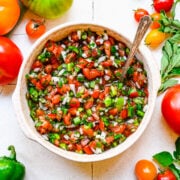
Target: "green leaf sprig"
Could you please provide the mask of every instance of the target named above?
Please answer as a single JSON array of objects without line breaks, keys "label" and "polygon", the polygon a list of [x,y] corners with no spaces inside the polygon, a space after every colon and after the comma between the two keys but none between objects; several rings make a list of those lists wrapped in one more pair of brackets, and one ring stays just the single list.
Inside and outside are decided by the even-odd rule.
[{"label": "green leaf sprig", "polygon": [[159,30],[169,35],[169,37],[166,41],[162,49],[162,55],[163,53],[161,60],[161,85],[159,89],[159,94],[163,92],[168,88],[178,83],[178,80],[174,78],[180,75],[180,20],[175,19],[175,10],[177,5],[180,1],[180,0],[177,0],[174,4],[171,12],[172,16],[170,19],[163,10],[161,13],[161,20],[159,21],[161,25],[160,29]]},{"label": "green leaf sprig", "polygon": [[175,150],[172,155],[171,153],[167,151],[163,151],[159,153],[153,155],[153,159],[160,165],[161,169],[161,171],[168,169],[170,169],[176,177],[178,179],[176,180],[180,180],[180,169],[177,167],[180,166],[180,138],[179,136],[175,142]]}]

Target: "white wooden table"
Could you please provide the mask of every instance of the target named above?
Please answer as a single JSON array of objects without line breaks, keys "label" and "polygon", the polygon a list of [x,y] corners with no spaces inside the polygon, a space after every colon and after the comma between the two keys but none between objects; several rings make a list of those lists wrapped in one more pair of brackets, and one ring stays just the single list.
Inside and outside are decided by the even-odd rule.
[{"label": "white wooden table", "polygon": [[[172,152],[174,149],[174,142],[178,135],[171,131],[162,118],[160,107],[163,95],[157,98],[155,110],[151,122],[141,138],[125,152],[113,158],[107,160],[94,163],[80,163],[67,160],[50,152],[37,143],[30,140],[23,134],[19,126],[13,109],[11,97],[16,85],[16,81],[6,86],[0,86],[0,156],[4,154],[9,154],[7,148],[9,144],[13,144],[16,148],[18,160],[24,163],[26,167],[26,173],[25,180],[82,180],[131,180],[136,179],[134,173],[134,167],[137,160],[146,158],[151,160],[153,154],[164,150]],[[47,20],[46,23],[47,30],[48,30],[59,24],[72,21],[97,21],[113,27],[125,35],[132,40],[136,32],[137,24],[133,18],[133,10],[134,10],[140,7],[147,9],[149,12],[153,12],[152,5],[152,0],[128,0],[124,1],[120,0],[74,0],[73,6],[65,15],[58,19],[54,20]],[[21,12],[21,17],[15,29],[11,32],[9,36],[17,45],[21,50],[25,58],[34,41],[28,38],[25,32],[25,25],[29,19],[38,17],[23,8]],[[158,65],[160,64],[161,52],[161,48],[160,48],[152,52]]]}]

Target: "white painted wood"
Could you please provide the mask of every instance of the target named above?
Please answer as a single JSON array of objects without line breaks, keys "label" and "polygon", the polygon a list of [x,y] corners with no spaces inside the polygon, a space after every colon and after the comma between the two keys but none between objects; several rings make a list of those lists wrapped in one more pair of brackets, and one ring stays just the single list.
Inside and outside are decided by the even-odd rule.
[{"label": "white painted wood", "polygon": [[[137,160],[146,158],[151,160],[153,154],[162,150],[173,151],[174,149],[174,142],[177,137],[177,135],[172,132],[165,123],[161,115],[160,107],[163,95],[157,98],[155,111],[149,126],[145,131],[143,136],[129,149],[122,154],[108,160],[94,163],[79,163],[64,159],[48,151],[37,143],[30,140],[23,134],[17,122],[12,103],[11,97],[16,85],[16,80],[10,85],[0,87],[0,156],[4,154],[8,155],[7,146],[11,144],[15,145],[17,153],[17,158],[25,164],[26,168],[26,175],[25,180],[60,180],[58,179],[67,180],[124,180],[135,180],[134,171],[134,167]],[[46,20],[47,31],[48,30],[61,23],[73,21],[89,21],[94,20],[105,24],[109,24],[117,30],[125,34],[128,38],[133,39],[138,24],[133,20],[133,10],[141,7],[153,12],[151,5],[153,0],[129,0],[125,1],[117,0],[74,0],[72,8],[63,16],[55,20]],[[25,25],[29,19],[37,17],[27,10],[23,10],[22,13],[21,18],[15,29],[11,32],[9,36],[18,46],[21,50],[25,58],[35,40],[31,40],[26,36],[25,29]],[[160,65],[161,52],[160,48],[151,52]]]}]

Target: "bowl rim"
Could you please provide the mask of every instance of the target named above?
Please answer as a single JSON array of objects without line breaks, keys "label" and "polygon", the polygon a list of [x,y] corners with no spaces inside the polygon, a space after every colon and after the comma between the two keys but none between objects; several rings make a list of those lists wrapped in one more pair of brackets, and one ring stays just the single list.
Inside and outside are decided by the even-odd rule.
[{"label": "bowl rim", "polygon": [[[135,143],[143,133],[147,127],[151,119],[152,114],[155,106],[155,102],[160,84],[160,74],[158,69],[157,64],[155,64],[154,58],[149,50],[141,43],[138,49],[140,53],[144,59],[151,59],[146,63],[151,73],[150,79],[152,84],[149,101],[148,104],[152,107],[148,108],[148,113],[146,112],[143,118],[145,120],[141,122],[137,130],[130,136],[121,144],[116,147],[104,152],[100,154],[87,155],[85,154],[80,154],[73,152],[63,150],[59,148],[47,141],[37,132],[36,132],[30,127],[29,122],[25,117],[23,110],[24,108],[21,103],[22,96],[21,91],[21,86],[26,87],[22,83],[22,79],[24,75],[24,69],[28,64],[31,57],[32,52],[47,38],[52,34],[65,28],[69,27],[73,27],[81,25],[98,26],[112,31],[116,33],[125,39],[128,43],[132,44],[132,42],[118,31],[108,25],[102,24],[98,22],[68,22],[70,23],[65,23],[57,26],[53,28],[47,32],[42,36],[32,45],[31,49],[26,57],[23,62],[20,69],[17,81],[16,87],[12,96],[13,103],[18,122],[22,130],[27,137],[37,142],[46,148],[50,151],[67,159],[80,162],[92,162],[99,161],[111,158],[123,152]],[[25,99],[25,93],[24,96]],[[153,73],[152,71],[153,68]]]}]

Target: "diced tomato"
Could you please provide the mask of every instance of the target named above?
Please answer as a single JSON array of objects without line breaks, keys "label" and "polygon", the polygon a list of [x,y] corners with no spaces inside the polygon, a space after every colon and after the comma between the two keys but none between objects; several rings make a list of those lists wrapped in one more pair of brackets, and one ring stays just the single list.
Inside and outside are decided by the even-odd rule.
[{"label": "diced tomato", "polygon": [[92,149],[95,149],[96,148],[96,144],[97,144],[95,140],[94,140],[89,143],[89,147]]},{"label": "diced tomato", "polygon": [[47,115],[48,117],[49,118],[54,120],[54,118],[55,120],[57,115],[52,113],[51,113]]},{"label": "diced tomato", "polygon": [[41,84],[44,86],[50,85],[49,84],[51,80],[51,75],[49,74],[42,76],[40,80]]},{"label": "diced tomato", "polygon": [[71,40],[75,41],[75,42],[79,40],[79,36],[78,36],[77,32],[72,32],[71,35]]},{"label": "diced tomato", "polygon": [[37,108],[36,113],[37,116],[41,116],[45,114],[45,113],[42,109],[38,109]]},{"label": "diced tomato", "polygon": [[47,74],[50,74],[52,72],[52,68],[53,69],[51,64],[49,64],[45,66],[45,69],[44,69]]},{"label": "diced tomato", "polygon": [[83,151],[87,154],[93,154],[93,152],[89,146],[90,145],[87,145],[83,147]]},{"label": "diced tomato", "polygon": [[105,139],[107,144],[111,144],[114,140],[114,137],[112,136],[107,136]]},{"label": "diced tomato", "polygon": [[102,73],[104,73],[96,69],[94,69],[84,68],[83,71],[84,76],[89,80],[90,80],[94,79],[103,75]]},{"label": "diced tomato", "polygon": [[96,99],[99,97],[100,91],[99,89],[95,89],[92,94],[92,97]]},{"label": "diced tomato", "polygon": [[75,107],[71,108],[70,107],[68,111],[72,116],[76,116],[77,112],[77,108]]},{"label": "diced tomato", "polygon": [[104,47],[105,53],[109,58],[111,55],[111,42],[109,40],[105,40],[107,41],[104,41]]},{"label": "diced tomato", "polygon": [[65,125],[71,125],[71,116],[69,112],[67,115],[64,115],[63,120]]},{"label": "diced tomato", "polygon": [[128,116],[128,110],[127,109],[123,109],[120,113],[120,117],[123,119],[126,119]]},{"label": "diced tomato", "polygon": [[89,127],[83,126],[82,125],[83,134],[89,136],[89,137],[93,137],[94,133],[93,129]]},{"label": "diced tomato", "polygon": [[53,127],[49,121],[45,120],[44,120],[41,125],[37,127],[37,131],[38,130],[40,134],[45,134],[51,131]]},{"label": "diced tomato", "polygon": [[38,60],[36,60],[32,65],[31,69],[32,68],[33,69],[38,68],[42,68],[43,66],[42,62]]},{"label": "diced tomato", "polygon": [[105,125],[103,120],[100,120],[99,123],[99,129],[102,131],[106,130],[105,129]]},{"label": "diced tomato", "polygon": [[58,104],[61,100],[61,96],[58,94],[57,94],[53,96],[52,99],[52,103],[54,104]]},{"label": "diced tomato", "polygon": [[109,67],[113,65],[113,61],[111,60],[108,60],[104,61],[100,64],[105,67]]},{"label": "diced tomato", "polygon": [[65,59],[65,63],[67,64],[75,60],[76,56],[76,53],[74,52],[72,52],[68,54]]},{"label": "diced tomato", "polygon": [[84,59],[85,58],[80,57],[78,60],[78,62],[76,66],[77,66],[81,69],[85,68],[88,63],[89,62]]},{"label": "diced tomato", "polygon": [[86,110],[89,109],[93,106],[93,99],[88,99],[84,105],[84,107]]},{"label": "diced tomato", "polygon": [[135,88],[130,92],[129,97],[134,98],[139,96],[138,92]]},{"label": "diced tomato", "polygon": [[117,108],[113,108],[108,111],[109,114],[114,116],[118,114],[118,109]]},{"label": "diced tomato", "polygon": [[81,151],[83,149],[81,144],[77,144],[76,142],[76,149],[77,151]]},{"label": "diced tomato", "polygon": [[63,95],[64,94],[65,94],[70,91],[70,86],[67,84],[63,84],[61,88],[57,88],[58,92]]},{"label": "diced tomato", "polygon": [[71,106],[69,107],[75,108],[73,107],[77,108],[80,107],[80,101],[76,98],[72,98],[70,101],[69,105]]},{"label": "diced tomato", "polygon": [[113,132],[118,134],[122,134],[126,128],[126,125],[124,124],[120,125],[118,125],[110,127],[110,128]]},{"label": "diced tomato", "polygon": [[40,81],[37,81],[35,85],[36,87],[36,89],[41,90],[45,89],[44,88]]}]

